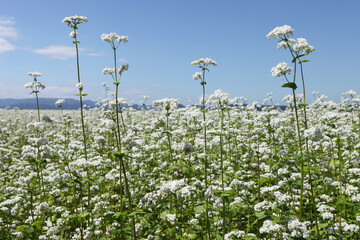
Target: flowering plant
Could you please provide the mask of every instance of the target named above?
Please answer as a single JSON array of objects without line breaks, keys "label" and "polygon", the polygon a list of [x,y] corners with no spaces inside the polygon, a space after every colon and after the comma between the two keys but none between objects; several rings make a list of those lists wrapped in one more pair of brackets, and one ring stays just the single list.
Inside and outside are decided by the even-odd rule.
[{"label": "flowering plant", "polygon": [[41,76],[42,74],[38,72],[30,72],[29,71],[28,76],[33,77],[33,82],[30,82],[26,83],[24,87],[26,88],[30,88],[32,89],[32,93],[31,91],[30,94],[35,93],[37,102],[38,117],[39,123],[40,121],[40,112],[39,105],[38,94],[40,89],[44,89],[45,87],[46,86],[37,81],[37,77]]}]

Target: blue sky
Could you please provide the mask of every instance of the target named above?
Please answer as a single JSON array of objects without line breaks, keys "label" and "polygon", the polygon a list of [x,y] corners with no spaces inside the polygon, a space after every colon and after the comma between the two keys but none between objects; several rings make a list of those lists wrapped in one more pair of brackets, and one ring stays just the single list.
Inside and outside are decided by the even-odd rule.
[{"label": "blue sky", "polygon": [[208,95],[220,88],[232,97],[243,96],[247,98],[249,103],[256,101],[261,102],[268,92],[273,92],[273,102],[283,104],[282,98],[289,93],[289,89],[282,89],[283,79],[271,77],[270,69],[280,62],[291,62],[290,53],[283,50],[277,50],[277,40],[268,40],[265,35],[276,26],[289,25],[294,29],[294,37],[304,37],[317,49],[306,58],[311,61],[305,64],[305,78],[308,96],[308,102],[312,100],[311,92],[315,90],[338,102],[342,93],[351,89],[360,93],[359,85],[360,79],[360,51],[358,47],[360,40],[360,1],[354,0],[281,1],[271,0],[197,0],[188,0],[176,1],[169,0],[97,1],[70,1],[28,0],[8,1],[0,0],[0,98],[22,98],[29,97],[29,90],[24,88],[24,84],[32,79],[26,73],[36,71],[44,74],[38,79],[47,87],[40,93],[40,97],[52,97],[56,98],[73,97],[77,92],[75,85],[77,81],[75,49],[69,36],[71,29],[61,21],[64,17],[76,15],[86,16],[89,22],[79,25],[80,57],[81,80],[85,85],[84,91],[89,94],[87,99],[104,98],[104,88],[100,85],[106,81],[113,90],[112,78],[101,73],[104,67],[113,67],[113,55],[109,44],[101,40],[100,34],[114,32],[120,35],[129,35],[129,41],[118,48],[118,63],[129,63],[129,71],[123,74],[120,87],[120,96],[127,98],[129,102],[140,102],[140,95],[150,95],[150,101],[166,97],[179,98],[184,105],[190,100],[197,103],[202,92],[200,83],[192,79],[192,75],[198,70],[189,64],[194,60],[207,57],[217,61],[218,67],[211,67],[211,71],[206,77]]}]

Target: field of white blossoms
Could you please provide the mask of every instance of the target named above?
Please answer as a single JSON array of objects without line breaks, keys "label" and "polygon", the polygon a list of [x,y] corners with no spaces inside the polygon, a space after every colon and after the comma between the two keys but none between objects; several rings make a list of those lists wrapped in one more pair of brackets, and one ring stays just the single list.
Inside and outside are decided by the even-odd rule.
[{"label": "field of white blossoms", "polygon": [[[360,195],[359,190],[360,178],[360,97],[352,90],[343,94],[341,103],[335,103],[317,93],[311,105],[306,103],[303,64],[309,61],[303,58],[315,49],[303,38],[292,39],[293,29],[286,24],[271,31],[266,37],[279,39],[278,48],[290,51],[293,68],[282,62],[271,70],[274,77],[282,77],[287,82],[281,87],[290,88],[291,95],[284,97],[288,108],[282,109],[275,106],[262,107],[256,103],[246,105],[243,98],[231,98],[219,89],[206,98],[205,73],[217,65],[215,61],[207,58],[196,60],[190,64],[201,70],[192,76],[202,86],[202,98],[199,106],[179,107],[179,100],[169,98],[153,101],[153,108],[146,107],[144,98],[143,109],[137,110],[127,107],[126,100],[117,96],[121,76],[129,69],[127,64],[117,67],[116,51],[120,43],[126,43],[129,38],[112,33],[100,36],[110,45],[114,54],[114,68],[105,68],[102,73],[112,76],[116,90],[115,100],[105,99],[98,108],[87,110],[83,109],[82,98],[86,96],[77,65],[80,111],[62,111],[63,100],[56,101],[59,111],[42,111],[38,96],[45,85],[37,81],[41,74],[35,71],[28,74],[35,80],[24,85],[36,95],[38,111],[0,110],[0,239],[210,239],[360,239]],[[85,17],[74,16],[65,18],[63,22],[73,29],[70,35],[78,51],[77,29],[79,23],[88,22]],[[297,82],[302,82],[302,94],[296,94]],[[271,95],[264,101],[271,102]]]}]

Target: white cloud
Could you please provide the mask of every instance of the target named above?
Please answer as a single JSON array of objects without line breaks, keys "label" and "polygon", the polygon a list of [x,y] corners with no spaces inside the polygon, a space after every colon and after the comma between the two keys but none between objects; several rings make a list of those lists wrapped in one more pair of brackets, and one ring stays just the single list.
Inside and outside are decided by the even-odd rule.
[{"label": "white cloud", "polygon": [[103,56],[106,55],[102,52],[97,53],[95,52],[90,52],[92,53],[88,53],[87,56]]},{"label": "white cloud", "polygon": [[66,60],[68,59],[76,56],[76,52],[75,47],[72,47],[60,45],[56,45],[54,46],[49,46],[44,48],[38,49],[33,49],[29,51],[31,51],[38,54],[47,56],[54,59]]},{"label": "white cloud", "polygon": [[17,39],[18,35],[18,34],[17,30],[13,27],[11,26],[15,24],[16,23],[12,20],[13,19],[0,17],[0,53],[8,51],[12,51],[15,50],[15,46],[8,41],[9,37],[11,39]]},{"label": "white cloud", "polygon": [[2,38],[0,38],[0,53],[8,51],[12,51],[15,50],[15,46],[10,43],[6,40]]},{"label": "white cloud", "polygon": [[74,86],[47,86],[44,90],[42,94],[42,97],[57,98],[75,98],[74,95],[78,93],[78,89],[75,87],[75,83],[74,82]]},{"label": "white cloud", "polygon": [[[73,57],[76,57],[76,50],[74,46],[70,47],[71,46],[57,45],[52,45],[54,46],[49,46],[44,48],[36,49],[27,49],[37,54],[44,55],[54,59],[65,60],[69,59]],[[84,55],[89,56],[101,56],[104,54],[102,53],[90,52],[92,53],[83,53]],[[82,52],[88,51],[90,49],[83,48],[79,48],[79,51]]]},{"label": "white cloud", "polygon": [[[50,85],[48,86],[44,80],[45,87],[46,85],[45,89],[40,92],[39,97],[44,98],[75,98],[75,96],[74,95],[78,93],[78,89],[75,87],[75,83],[73,84],[74,86],[56,86]],[[26,82],[25,80],[23,85],[15,84],[7,84],[9,83],[2,81],[4,82],[0,82],[0,94],[1,98],[8,98],[17,99],[28,98],[32,98],[35,96],[32,94],[28,94],[32,91],[28,89],[23,88]]]}]

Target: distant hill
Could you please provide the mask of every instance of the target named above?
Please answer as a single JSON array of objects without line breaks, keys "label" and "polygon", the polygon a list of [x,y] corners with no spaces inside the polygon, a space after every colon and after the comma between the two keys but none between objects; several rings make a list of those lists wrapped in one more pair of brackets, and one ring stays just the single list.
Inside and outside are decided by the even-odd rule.
[{"label": "distant hill", "polygon": [[[37,109],[37,107],[36,98],[28,98],[24,99],[0,99],[0,109],[3,109],[8,107],[12,110],[15,106],[21,109]],[[40,109],[57,109],[55,105],[55,102],[59,99],[57,98],[39,98],[39,103]],[[80,106],[79,100],[77,100],[69,98],[65,98],[65,101],[62,108],[68,110],[74,109],[78,109]],[[84,100],[83,103],[92,108],[95,107],[96,102],[89,100]]]},{"label": "distant hill", "polygon": [[[22,109],[37,109],[36,98],[27,98],[25,99],[0,99],[0,109],[8,108],[12,109],[16,107]],[[46,109],[50,110],[53,109],[57,109],[55,103],[59,98],[39,98],[39,103],[40,109]],[[79,100],[77,100],[70,98],[65,98],[65,102],[63,104],[62,109],[67,110],[76,110],[80,108]],[[87,105],[90,109],[96,107],[96,102],[91,100],[83,100],[83,104]],[[128,106],[137,110],[142,109],[142,105],[135,104]],[[286,109],[287,106],[282,105],[276,106],[282,110]],[[264,107],[268,107],[271,105],[261,105],[259,110]],[[184,105],[180,104],[178,108],[184,108]],[[201,108],[200,104],[195,106]],[[151,109],[153,106],[146,106]]]}]

